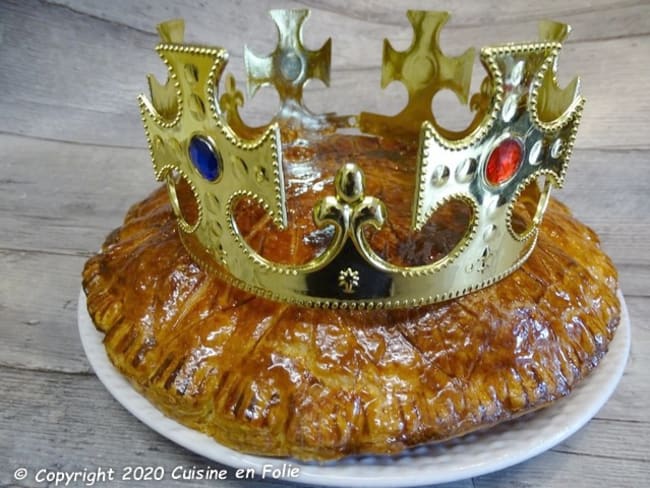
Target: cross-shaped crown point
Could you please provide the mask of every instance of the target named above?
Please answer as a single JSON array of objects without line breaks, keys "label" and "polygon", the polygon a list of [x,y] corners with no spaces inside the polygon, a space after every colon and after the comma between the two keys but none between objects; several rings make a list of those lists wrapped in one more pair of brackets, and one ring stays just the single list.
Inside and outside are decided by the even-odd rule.
[{"label": "cross-shaped crown point", "polygon": [[398,115],[393,117],[370,113],[362,113],[360,122],[363,129],[374,133],[393,133],[397,132],[418,133],[422,122],[426,120],[433,121],[434,117],[431,107],[434,95],[441,89],[449,89],[455,93],[462,103],[467,103],[470,86],[475,51],[471,48],[458,57],[447,57],[441,50],[439,44],[439,32],[451,16],[445,12],[408,10],[406,15],[413,28],[414,38],[409,48],[404,51],[396,51],[388,39],[384,39],[381,85],[383,89],[394,81],[399,81],[405,85],[408,93],[408,104]]},{"label": "cross-shaped crown point", "polygon": [[309,10],[303,9],[296,10],[271,10],[270,14],[278,30],[278,42],[276,48],[269,56],[263,57],[258,56],[246,47],[244,58],[247,75],[247,89],[249,96],[253,96],[261,86],[272,85],[276,88],[283,106],[289,103],[304,109],[302,102],[303,88],[308,79],[319,79],[329,86],[331,51],[331,38],[327,40],[319,50],[312,51],[305,48],[302,41],[302,27],[309,14]]}]

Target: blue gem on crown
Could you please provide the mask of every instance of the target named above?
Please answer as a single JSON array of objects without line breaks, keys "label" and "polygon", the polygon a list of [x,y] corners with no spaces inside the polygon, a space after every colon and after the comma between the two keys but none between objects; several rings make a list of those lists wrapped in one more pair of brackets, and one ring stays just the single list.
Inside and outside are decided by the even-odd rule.
[{"label": "blue gem on crown", "polygon": [[202,136],[194,135],[190,141],[188,150],[191,161],[200,174],[206,179],[210,181],[214,181],[218,179],[221,174],[221,159],[209,140]]}]

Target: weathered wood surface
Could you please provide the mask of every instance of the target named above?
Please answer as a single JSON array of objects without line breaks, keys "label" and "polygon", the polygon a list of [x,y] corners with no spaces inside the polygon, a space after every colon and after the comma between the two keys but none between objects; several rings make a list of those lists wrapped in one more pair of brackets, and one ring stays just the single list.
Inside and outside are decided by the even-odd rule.
[{"label": "weathered wood surface", "polygon": [[[95,378],[84,355],[76,331],[76,302],[84,258],[97,249],[107,232],[119,224],[127,207],[154,187],[134,96],[145,88],[145,72],[163,75],[162,64],[153,51],[156,22],[181,15],[187,19],[188,39],[222,44],[231,50],[230,68],[241,80],[243,44],[262,54],[271,51],[275,31],[265,11],[276,2],[215,3],[209,6],[198,0],[155,1],[30,1],[0,2],[0,369],[0,486],[37,486],[32,477],[18,484],[11,475],[21,465],[33,474],[37,468],[80,469],[101,466],[117,469],[129,464],[174,466],[213,465],[155,434],[124,410]],[[572,23],[575,30],[560,59],[560,80],[566,82],[576,73],[581,74],[588,103],[565,189],[559,195],[581,219],[597,230],[619,270],[633,325],[633,342],[630,362],[616,394],[586,427],[553,450],[505,471],[449,485],[454,488],[519,486],[536,487],[645,486],[650,478],[650,382],[646,381],[650,364],[650,214],[650,98],[650,3],[618,0],[523,2],[491,0],[461,3],[412,1],[409,6],[452,10],[453,19],[441,36],[445,52],[456,55],[470,45],[536,38],[536,19],[553,18]],[[398,110],[405,93],[395,85],[382,94],[378,84],[382,37],[389,37],[397,48],[407,46],[411,35],[402,7],[395,2],[330,0],[322,2],[284,2],[285,7],[312,7],[312,16],[304,29],[307,46],[318,47],[327,36],[334,35],[332,86],[326,93],[317,82],[308,89],[307,99],[313,108]],[[266,89],[245,108],[250,121],[270,113],[274,98]],[[442,118],[462,115],[444,98],[440,110],[450,110]],[[256,486],[260,483],[228,480],[219,486]],[[362,83],[368,87],[351,97],[348,93]]]}]

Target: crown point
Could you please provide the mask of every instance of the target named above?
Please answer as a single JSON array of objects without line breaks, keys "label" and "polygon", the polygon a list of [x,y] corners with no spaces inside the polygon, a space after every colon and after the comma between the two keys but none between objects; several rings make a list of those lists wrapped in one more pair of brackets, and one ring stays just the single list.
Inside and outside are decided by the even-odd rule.
[{"label": "crown point", "polygon": [[544,20],[539,23],[539,36],[541,40],[551,42],[563,42],[569,35],[571,31],[571,26],[568,24],[558,22],[550,20]]},{"label": "crown point", "polygon": [[162,42],[169,44],[179,44],[183,43],[184,37],[184,29],[185,25],[183,19],[174,19],[161,23],[156,27]]},{"label": "crown point", "polygon": [[328,85],[331,60],[331,40],[326,41],[320,49],[316,51],[309,50],[303,45],[302,36],[302,27],[309,14],[309,10],[304,9],[296,10],[271,10],[270,14],[277,27],[278,35],[278,42],[275,49],[269,56],[261,57],[256,55],[246,47],[244,54],[244,59],[247,76],[247,85],[249,96],[254,95],[260,87],[267,85],[273,85],[276,89],[280,98],[282,108],[278,114],[280,118],[285,117],[290,118],[296,115],[308,118],[310,113],[303,105],[303,88],[309,79],[319,79]]},{"label": "crown point", "polygon": [[509,138],[502,141],[499,145],[494,148],[489,157],[487,162],[485,175],[488,182],[492,185],[500,185],[511,179],[519,168],[522,158],[522,147],[520,142],[513,138]]}]

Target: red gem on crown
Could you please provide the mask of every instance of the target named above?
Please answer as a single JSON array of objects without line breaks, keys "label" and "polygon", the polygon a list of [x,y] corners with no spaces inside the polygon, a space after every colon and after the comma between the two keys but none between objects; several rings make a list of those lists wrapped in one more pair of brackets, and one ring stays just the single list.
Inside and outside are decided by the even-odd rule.
[{"label": "red gem on crown", "polygon": [[520,166],[522,158],[522,147],[520,142],[513,138],[509,138],[502,141],[491,153],[487,162],[485,175],[488,182],[493,185],[499,185],[507,181],[512,178]]}]

